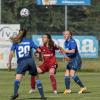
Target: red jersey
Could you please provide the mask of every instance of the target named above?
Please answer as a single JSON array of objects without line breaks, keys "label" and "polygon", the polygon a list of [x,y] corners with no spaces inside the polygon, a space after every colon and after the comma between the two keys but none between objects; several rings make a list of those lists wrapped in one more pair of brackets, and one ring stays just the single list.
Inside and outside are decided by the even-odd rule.
[{"label": "red jersey", "polygon": [[41,51],[43,56],[44,61],[51,58],[51,57],[55,57],[55,51],[60,49],[56,46],[51,47],[51,48],[47,46],[40,46]]}]

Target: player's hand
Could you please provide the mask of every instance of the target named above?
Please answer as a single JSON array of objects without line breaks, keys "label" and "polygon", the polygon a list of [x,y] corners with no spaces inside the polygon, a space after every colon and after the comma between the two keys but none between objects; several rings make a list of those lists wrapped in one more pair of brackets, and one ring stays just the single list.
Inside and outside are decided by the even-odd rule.
[{"label": "player's hand", "polygon": [[64,49],[63,48],[59,46],[59,51],[60,49],[59,53],[61,54],[65,54]]},{"label": "player's hand", "polygon": [[39,57],[39,53],[37,51],[34,53],[35,57]]},{"label": "player's hand", "polygon": [[60,54],[65,54],[64,50],[61,49],[60,52]]},{"label": "player's hand", "polygon": [[64,54],[69,53],[69,50],[62,50],[60,51]]},{"label": "player's hand", "polygon": [[38,47],[37,52],[39,52],[40,54],[41,50],[40,47],[39,49]]},{"label": "player's hand", "polygon": [[8,71],[11,71],[11,63],[7,63]]}]

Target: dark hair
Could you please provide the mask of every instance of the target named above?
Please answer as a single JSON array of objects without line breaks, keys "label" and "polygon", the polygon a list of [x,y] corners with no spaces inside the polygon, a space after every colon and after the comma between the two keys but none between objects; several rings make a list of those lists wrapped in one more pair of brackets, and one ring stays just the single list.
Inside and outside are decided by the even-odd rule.
[{"label": "dark hair", "polygon": [[10,40],[14,43],[20,43],[23,38],[26,37],[27,31],[28,30],[22,29],[20,30],[19,31],[19,32],[17,36],[15,37],[10,37]]},{"label": "dark hair", "polygon": [[22,38],[26,37],[27,31],[26,29],[21,29],[20,31],[24,32],[22,34]]},{"label": "dark hair", "polygon": [[53,47],[54,45],[54,41],[52,39],[51,35],[47,33],[45,34],[49,40],[49,43],[48,41],[49,48]]}]

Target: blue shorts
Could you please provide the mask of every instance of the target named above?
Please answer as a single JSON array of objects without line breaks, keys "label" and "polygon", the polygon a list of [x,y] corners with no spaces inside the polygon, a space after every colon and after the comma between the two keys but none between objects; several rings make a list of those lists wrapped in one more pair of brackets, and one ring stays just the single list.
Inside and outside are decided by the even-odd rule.
[{"label": "blue shorts", "polygon": [[34,59],[30,58],[26,58],[28,59],[24,59],[20,61],[18,61],[18,63],[16,71],[17,74],[23,74],[23,75],[27,72],[25,71],[29,71],[29,74],[33,75],[31,76],[36,76],[38,74],[37,71],[36,65],[34,61]]},{"label": "blue shorts", "polygon": [[74,70],[76,71],[81,68],[82,62],[80,55],[75,56],[77,57],[71,59],[71,60],[67,65],[66,69],[69,70],[73,69]]}]

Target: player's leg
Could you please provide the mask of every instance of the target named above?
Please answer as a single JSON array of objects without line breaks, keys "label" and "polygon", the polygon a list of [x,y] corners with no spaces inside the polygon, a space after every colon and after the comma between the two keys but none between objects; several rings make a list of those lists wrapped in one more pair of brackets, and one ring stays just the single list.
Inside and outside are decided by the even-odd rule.
[{"label": "player's leg", "polygon": [[66,88],[64,92],[64,94],[68,94],[71,93],[70,84],[70,78],[69,71],[70,70],[66,69],[64,78],[65,80],[65,84]]},{"label": "player's leg", "polygon": [[18,91],[20,84],[20,83],[22,79],[23,74],[22,76],[22,74],[16,74],[16,78],[14,82],[14,93],[11,99],[11,100],[15,100],[18,96]]},{"label": "player's leg", "polygon": [[11,100],[15,100],[18,96],[18,91],[20,84],[21,81],[23,76],[25,73],[27,69],[27,63],[24,63],[27,61],[20,61],[22,62],[18,63],[18,66],[16,70],[16,78],[14,82],[14,93],[12,97],[11,96]]},{"label": "player's leg", "polygon": [[[34,93],[35,91],[36,78],[35,76],[31,76],[30,82],[31,86],[31,88],[29,92],[30,93]],[[42,70],[38,67],[37,66],[37,71],[39,74],[42,73]]]},{"label": "player's leg", "polygon": [[37,74],[36,79],[36,84],[41,97],[42,98],[46,97],[44,95],[43,87],[42,83],[39,78]]},{"label": "player's leg", "polygon": [[57,94],[57,85],[55,75],[55,68],[50,68],[49,73],[52,86],[53,90],[54,93]]},{"label": "player's leg", "polygon": [[79,55],[77,56],[72,60],[71,65],[70,75],[72,78],[81,88],[79,92],[79,94],[84,93],[82,92],[86,91],[86,88],[76,73],[77,70],[81,68],[82,62],[81,57]]},{"label": "player's leg", "polygon": [[[32,76],[30,77],[35,79],[31,81],[33,82],[31,84],[33,85],[34,83],[34,87],[36,82],[36,84],[38,89],[41,97],[44,97],[43,87],[41,81],[40,81],[38,76]],[[29,92],[29,93],[33,93],[34,91],[34,89],[32,87],[30,91]]]},{"label": "player's leg", "polygon": [[35,86],[36,82],[35,79],[36,81],[35,76],[31,76],[30,80],[30,84],[31,88],[29,92],[30,94],[35,92]]},{"label": "player's leg", "polygon": [[85,91],[86,91],[86,88],[82,82],[79,77],[76,73],[76,71],[72,69],[71,71],[70,69],[70,75],[75,82],[76,83],[81,87],[81,91],[80,89],[79,93],[80,94]]},{"label": "player's leg", "polygon": [[30,64],[29,68],[30,66],[29,70],[29,74],[30,73],[32,77],[35,76],[36,76],[36,84],[41,97],[44,97],[44,93],[42,84],[38,77],[38,74],[36,66],[34,61],[32,60],[31,59],[29,64]]}]

